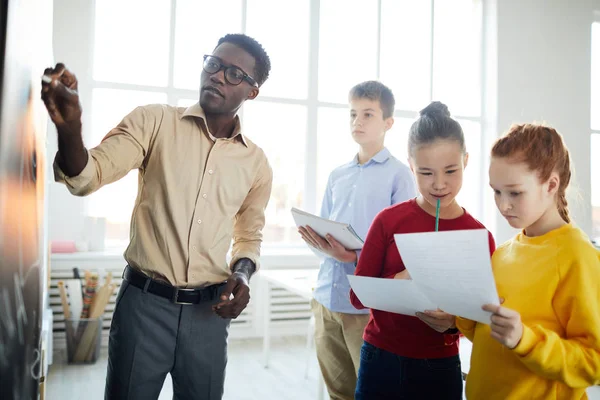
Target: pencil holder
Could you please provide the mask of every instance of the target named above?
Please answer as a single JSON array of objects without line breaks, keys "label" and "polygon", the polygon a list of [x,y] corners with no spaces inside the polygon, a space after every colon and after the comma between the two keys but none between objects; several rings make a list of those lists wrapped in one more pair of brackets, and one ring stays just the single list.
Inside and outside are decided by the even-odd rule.
[{"label": "pencil holder", "polygon": [[67,352],[67,359],[69,364],[95,363],[99,356],[101,344],[103,323],[103,317],[92,319],[65,319],[65,325]]}]

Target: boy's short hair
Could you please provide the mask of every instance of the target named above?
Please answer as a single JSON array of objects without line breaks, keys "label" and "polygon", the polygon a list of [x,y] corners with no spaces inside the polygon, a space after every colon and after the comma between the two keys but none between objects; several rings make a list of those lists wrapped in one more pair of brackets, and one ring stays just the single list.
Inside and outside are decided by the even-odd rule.
[{"label": "boy's short hair", "polygon": [[365,81],[354,86],[349,93],[349,101],[356,99],[365,98],[379,101],[379,103],[383,113],[383,118],[386,119],[393,115],[395,104],[395,98],[390,88],[378,81]]}]

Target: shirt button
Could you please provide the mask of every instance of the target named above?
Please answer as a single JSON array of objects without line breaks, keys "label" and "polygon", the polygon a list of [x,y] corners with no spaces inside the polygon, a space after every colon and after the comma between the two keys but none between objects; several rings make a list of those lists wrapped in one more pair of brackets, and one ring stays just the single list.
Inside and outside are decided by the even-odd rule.
[{"label": "shirt button", "polygon": [[197,250],[197,247],[194,245],[192,248],[195,250]]},{"label": "shirt button", "polygon": [[214,171],[212,169],[208,171],[210,173],[208,174],[213,174]]},{"label": "shirt button", "polygon": [[333,287],[337,287],[337,283],[335,283],[334,282]]},{"label": "shirt button", "polygon": [[201,196],[206,199],[207,198],[207,194],[206,193]]},{"label": "shirt button", "polygon": [[203,221],[199,219],[197,222],[199,223],[197,224],[201,224],[202,222]]}]

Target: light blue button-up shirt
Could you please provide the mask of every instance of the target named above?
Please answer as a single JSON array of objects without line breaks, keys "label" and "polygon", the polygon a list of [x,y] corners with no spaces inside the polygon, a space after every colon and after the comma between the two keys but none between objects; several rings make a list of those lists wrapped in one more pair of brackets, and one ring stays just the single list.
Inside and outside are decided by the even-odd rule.
[{"label": "light blue button-up shirt", "polygon": [[[358,155],[352,161],[333,170],[329,177],[322,204],[321,217],[336,221],[350,224],[358,235],[364,240],[375,216],[382,210],[387,207],[416,197],[416,188],[411,170],[407,166],[391,155],[388,149],[384,148],[363,165],[358,164]],[[321,263],[317,284],[313,294],[316,301],[320,303],[332,311],[354,314],[367,314],[369,310],[357,310],[351,305],[349,297],[350,287],[347,275],[354,273],[355,263],[344,263],[330,257],[325,257]]]}]

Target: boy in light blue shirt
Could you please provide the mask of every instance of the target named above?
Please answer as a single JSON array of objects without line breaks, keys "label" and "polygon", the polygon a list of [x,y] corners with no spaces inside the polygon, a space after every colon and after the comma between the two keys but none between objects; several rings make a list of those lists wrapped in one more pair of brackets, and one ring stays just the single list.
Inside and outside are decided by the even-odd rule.
[{"label": "boy in light blue shirt", "polygon": [[[394,157],[384,145],[385,134],[393,126],[394,97],[390,89],[378,81],[365,81],[353,87],[349,93],[350,111],[350,126],[353,139],[359,146],[358,152],[351,161],[333,170],[329,177],[322,204],[321,217],[340,222],[349,223],[363,240],[375,216],[386,207],[416,197],[416,186],[409,168]],[[369,318],[368,310],[357,310],[351,305],[349,297],[350,286],[346,275],[354,273],[359,252],[346,249],[332,237],[321,237],[308,227],[298,229],[305,242],[327,256],[322,261],[311,307],[316,319],[315,340],[319,364],[331,399],[353,400],[360,358],[360,349],[363,342],[362,335]]]}]

